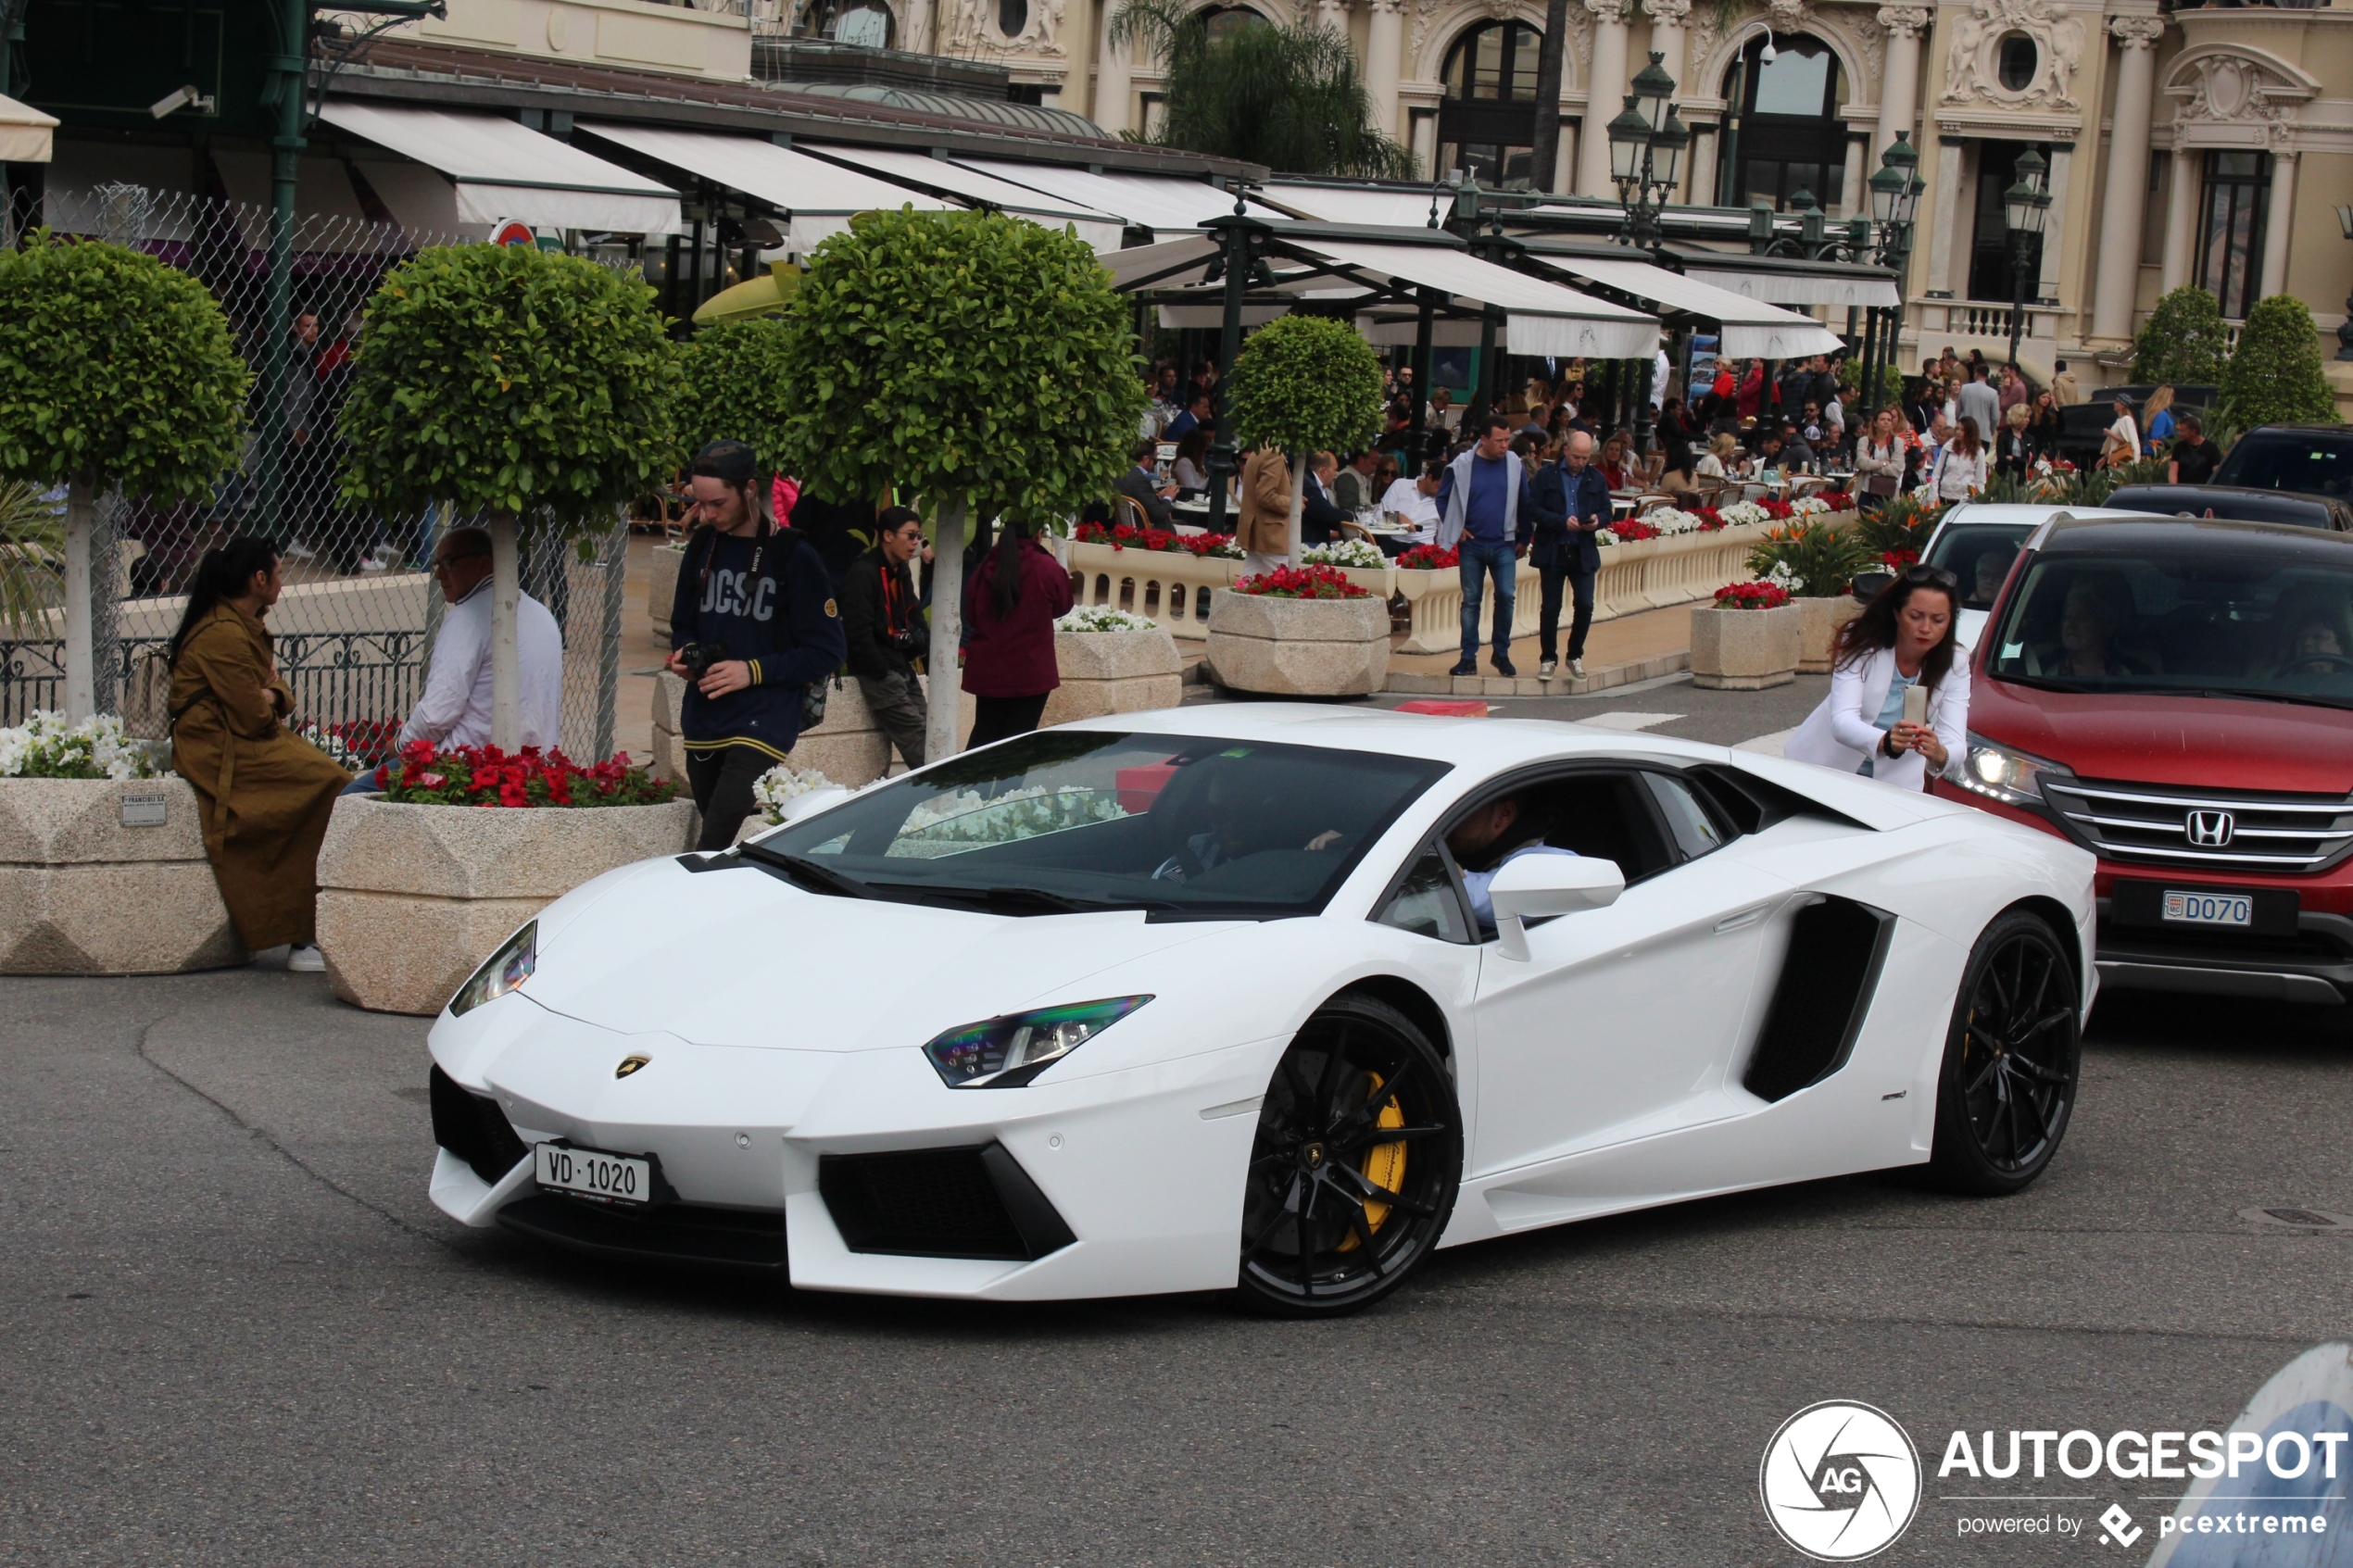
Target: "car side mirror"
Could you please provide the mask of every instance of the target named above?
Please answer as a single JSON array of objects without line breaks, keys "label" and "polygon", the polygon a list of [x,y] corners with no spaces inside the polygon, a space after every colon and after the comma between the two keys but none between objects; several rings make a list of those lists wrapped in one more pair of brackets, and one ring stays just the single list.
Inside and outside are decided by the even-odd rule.
[{"label": "car side mirror", "polygon": [[1551,855],[1526,855],[1505,862],[1488,887],[1498,927],[1499,950],[1504,958],[1525,960],[1529,956],[1524,922],[1529,919],[1569,914],[1605,908],[1617,901],[1626,884],[1617,863],[1594,858]]}]

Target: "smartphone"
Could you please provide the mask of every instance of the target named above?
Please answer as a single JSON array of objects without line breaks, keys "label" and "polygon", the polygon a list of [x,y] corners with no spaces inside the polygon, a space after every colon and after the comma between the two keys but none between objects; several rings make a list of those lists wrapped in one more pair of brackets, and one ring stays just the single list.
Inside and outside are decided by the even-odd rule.
[{"label": "smartphone", "polygon": [[1929,693],[1923,685],[1916,684],[1906,689],[1903,701],[1902,721],[1918,725],[1926,723]]}]

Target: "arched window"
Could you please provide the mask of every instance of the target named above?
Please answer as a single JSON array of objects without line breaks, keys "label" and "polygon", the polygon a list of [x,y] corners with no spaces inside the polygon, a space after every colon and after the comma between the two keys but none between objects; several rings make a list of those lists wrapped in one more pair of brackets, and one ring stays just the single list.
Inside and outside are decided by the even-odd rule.
[{"label": "arched window", "polygon": [[1837,203],[1843,187],[1847,140],[1844,123],[1832,118],[1843,94],[1843,74],[1836,56],[1821,41],[1806,35],[1776,36],[1772,61],[1761,59],[1766,41],[1761,35],[1749,43],[1728,74],[1722,92],[1732,108],[1726,124],[1726,148],[1720,163],[1718,203],[1745,207],[1761,199],[1780,211],[1803,190],[1826,209]]},{"label": "arched window", "polygon": [[1211,6],[1199,13],[1199,19],[1212,40],[1227,36],[1239,30],[1265,23],[1267,19],[1261,12],[1247,6]]},{"label": "arched window", "polygon": [[1541,38],[1540,31],[1516,20],[1481,23],[1462,34],[1450,50],[1443,71],[1445,93],[1439,115],[1440,169],[1459,168],[1490,186],[1529,186],[1537,108],[1536,83]]}]

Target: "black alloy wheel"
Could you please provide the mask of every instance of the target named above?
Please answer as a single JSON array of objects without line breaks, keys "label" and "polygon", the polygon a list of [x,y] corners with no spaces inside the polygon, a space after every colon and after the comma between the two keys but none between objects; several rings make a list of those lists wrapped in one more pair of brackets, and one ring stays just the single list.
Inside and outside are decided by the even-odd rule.
[{"label": "black alloy wheel", "polygon": [[1357,1311],[1393,1290],[1435,1245],[1452,1210],[1464,1159],[1461,1121],[1448,1065],[1420,1029],[1398,1010],[1369,997],[1343,994],[1318,1010],[1287,1048],[1265,1097],[1245,1184],[1239,1291],[1245,1306],[1281,1316],[1327,1316]]},{"label": "black alloy wheel", "polygon": [[1931,1174],[1951,1191],[2003,1196],[2021,1189],[2042,1174],[2064,1136],[2076,1099],[2080,1071],[2080,992],[2071,951],[2041,918],[2013,910],[1997,919],[1977,943],[1963,975],[1940,1075]]}]

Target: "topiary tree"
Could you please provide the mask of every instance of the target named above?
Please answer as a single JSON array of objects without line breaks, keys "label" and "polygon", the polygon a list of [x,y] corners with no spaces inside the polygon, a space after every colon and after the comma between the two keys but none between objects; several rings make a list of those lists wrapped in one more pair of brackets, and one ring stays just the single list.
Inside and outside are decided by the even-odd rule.
[{"label": "topiary tree", "polygon": [[2229,354],[2226,327],[2214,295],[2201,286],[2185,285],[2164,295],[2134,340],[2133,380],[2154,385],[2215,385],[2222,380]]},{"label": "topiary tree", "polygon": [[178,501],[205,494],[237,458],[240,412],[250,381],[217,301],[197,281],[142,252],[108,243],[67,241],[42,230],[15,251],[0,251],[0,479],[68,486],[65,546],[67,715],[78,721],[94,710],[91,543],[97,498],[109,484],[134,497]]},{"label": "topiary tree", "polygon": [[2224,412],[2243,429],[2280,422],[2340,423],[2334,398],[2325,377],[2316,325],[2306,305],[2293,296],[2283,295],[2261,299],[2250,311],[2221,383],[2221,401]]},{"label": "topiary tree", "polygon": [[1318,450],[1343,451],[1367,443],[1379,430],[1383,385],[1381,367],[1372,348],[1349,322],[1296,314],[1279,318],[1250,336],[1232,367],[1230,395],[1237,438],[1246,450],[1272,445],[1289,453],[1293,466],[1287,548],[1290,565],[1302,565],[1301,521],[1304,480],[1310,455]]},{"label": "topiary tree", "polygon": [[493,742],[512,750],[520,738],[515,640],[521,528],[570,538],[660,486],[678,463],[679,358],[644,281],[584,259],[528,247],[476,245],[429,248],[389,273],[368,305],[340,429],[349,447],[343,483],[346,495],[390,510],[417,510],[441,502],[489,514],[494,558],[493,639]]},{"label": "topiary tree", "polygon": [[783,431],[793,405],[799,401],[786,367],[786,323],[778,314],[702,328],[683,346],[682,373],[691,395],[680,408],[685,449],[692,453],[716,439],[739,439],[750,444],[762,466],[780,469]]},{"label": "topiary tree", "polygon": [[943,759],[957,751],[963,558],[968,516],[1042,521],[1067,516],[1108,490],[1123,468],[1146,402],[1127,309],[1089,246],[1071,234],[993,212],[900,210],[862,213],[815,250],[786,322],[780,372],[793,400],[782,428],[780,460],[820,495],[873,496],[895,485],[904,499],[935,511],[936,532],[926,756]]}]

